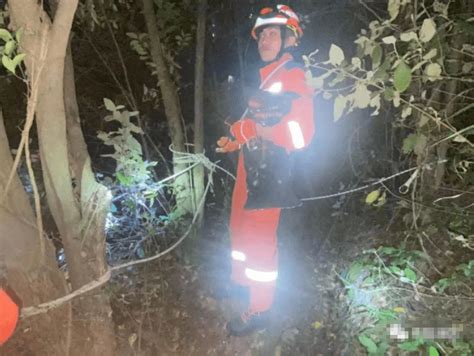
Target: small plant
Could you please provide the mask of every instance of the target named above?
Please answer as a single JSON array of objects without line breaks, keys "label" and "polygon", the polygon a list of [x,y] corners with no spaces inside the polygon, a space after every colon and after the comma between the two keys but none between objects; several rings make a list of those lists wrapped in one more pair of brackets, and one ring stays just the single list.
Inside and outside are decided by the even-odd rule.
[{"label": "small plant", "polygon": [[146,253],[145,241],[153,242],[153,239],[162,234],[164,226],[169,223],[170,217],[157,202],[160,195],[163,191],[164,186],[158,183],[154,179],[152,170],[156,163],[143,160],[141,143],[133,136],[142,133],[141,129],[130,120],[139,113],[126,111],[122,105],[116,106],[110,99],[104,99],[105,108],[111,113],[105,117],[105,121],[118,123],[119,127],[115,131],[98,133],[98,138],[102,140],[105,145],[113,147],[114,152],[101,156],[112,158],[116,163],[114,180],[108,180],[109,187],[114,193],[113,205],[107,221],[107,228],[110,240],[120,250],[131,251],[140,257],[144,257]]},{"label": "small plant", "polygon": [[18,48],[22,33],[21,29],[14,34],[7,30],[0,27],[0,38],[5,44],[0,46],[1,61],[4,68],[10,72],[15,75],[16,69],[25,58],[26,54],[18,52]]},{"label": "small plant", "polygon": [[378,248],[365,251],[363,257],[356,259],[340,277],[347,291],[347,297],[351,312],[351,322],[357,326],[358,330],[357,338],[359,342],[366,350],[369,355],[384,355],[391,347],[403,351],[417,351],[424,350],[430,355],[437,355],[441,354],[439,350],[452,350],[453,354],[466,355],[474,349],[474,345],[458,340],[437,340],[428,337],[413,329],[405,329],[401,326],[410,318],[408,303],[414,300],[420,300],[420,290],[429,290],[437,295],[443,294],[443,303],[446,299],[446,292],[456,287],[463,286],[469,289],[468,283],[474,279],[474,260],[458,265],[451,276],[440,279],[431,285],[422,272],[422,268],[427,256],[421,251],[382,246]]}]

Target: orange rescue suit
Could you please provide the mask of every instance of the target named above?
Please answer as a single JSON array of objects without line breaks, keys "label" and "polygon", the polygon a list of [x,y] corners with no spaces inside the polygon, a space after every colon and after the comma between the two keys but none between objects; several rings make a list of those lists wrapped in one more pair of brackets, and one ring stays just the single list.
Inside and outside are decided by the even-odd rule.
[{"label": "orange rescue suit", "polygon": [[4,344],[12,335],[16,327],[18,321],[19,315],[19,307],[4,290],[0,287],[0,346]]},{"label": "orange rescue suit", "polygon": [[[232,266],[232,272],[231,279],[236,283],[250,288],[250,303],[249,307],[252,312],[261,312],[269,310],[273,302],[278,270],[277,230],[279,223],[281,208],[269,208],[254,210],[248,210],[244,208],[247,198],[247,176],[245,167],[243,150],[240,150],[237,171],[237,177],[233,193],[230,223]],[[279,59],[267,65],[260,70],[261,89],[274,93],[294,93],[296,98],[292,100],[290,112],[281,119],[279,123],[265,128],[266,132],[265,139],[280,147],[285,148],[288,153],[303,149],[309,145],[314,135],[313,104],[313,98],[314,90],[306,84],[304,69],[295,62],[290,53],[284,53]],[[273,194],[280,194],[277,190]]]}]

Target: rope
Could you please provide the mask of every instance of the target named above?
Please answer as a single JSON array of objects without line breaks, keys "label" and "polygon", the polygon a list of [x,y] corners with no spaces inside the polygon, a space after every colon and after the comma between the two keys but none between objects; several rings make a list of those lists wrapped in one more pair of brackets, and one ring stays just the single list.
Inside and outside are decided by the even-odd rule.
[{"label": "rope", "polygon": [[392,175],[391,176],[382,178],[372,183],[349,190],[332,194],[319,196],[308,198],[300,199],[303,201],[311,201],[325,199],[342,196],[345,195],[364,190],[372,186],[373,186],[381,184],[386,181],[405,174],[410,172],[418,170],[418,167],[414,167]]},{"label": "rope", "polygon": [[[92,281],[73,292],[57,299],[34,306],[26,307],[21,310],[21,317],[22,319],[36,315],[45,313],[66,303],[77,297],[95,289],[106,283],[110,280],[112,272],[119,271],[129,267],[149,262],[157,259],[171,252],[183,242],[189,235],[202,210],[203,205],[208,192],[212,184],[212,176],[216,169],[219,169],[235,179],[235,177],[229,172],[207,158],[204,153],[188,153],[175,151],[170,146],[170,150],[176,155],[175,159],[181,164],[192,164],[189,167],[160,182],[167,181],[180,175],[202,163],[208,170],[208,181],[206,187],[195,212],[191,223],[182,236],[171,246],[167,249],[150,257],[140,260],[132,261],[108,268],[106,272],[96,280]],[[336,197],[360,191],[372,186],[381,184],[386,181],[396,177],[419,169],[419,167],[414,167],[387,177],[382,178],[372,183],[356,188],[342,192],[326,195],[302,199],[304,201],[308,201],[324,199]]]},{"label": "rope", "polygon": [[113,272],[122,270],[126,268],[155,260],[169,253],[178,247],[190,234],[199,216],[212,183],[212,176],[217,168],[235,179],[234,175],[218,165],[207,158],[204,153],[194,153],[180,152],[173,150],[171,146],[170,149],[175,156],[174,161],[179,164],[191,164],[187,168],[157,183],[160,184],[175,178],[189,171],[198,165],[203,164],[208,170],[208,181],[206,187],[195,212],[191,223],[181,237],[171,246],[165,250],[150,257],[140,260],[132,261],[108,268],[106,272],[96,280],[92,281],[71,293],[51,301],[34,306],[26,307],[21,310],[21,318],[24,319],[36,315],[45,313],[52,309],[59,307],[77,297],[93,290],[101,286],[109,281]]},{"label": "rope", "polygon": [[[169,148],[174,155],[173,160],[178,164],[192,164],[192,166],[187,168],[183,170],[170,177],[175,177],[188,171],[193,167],[197,166],[199,164],[203,164],[211,173],[216,169],[220,170],[225,173],[231,177],[235,180],[237,178],[231,173],[217,164],[221,161],[212,162],[205,154],[205,150],[203,153],[192,153],[176,151],[173,148],[171,144]],[[170,176],[164,180],[159,182],[159,184],[165,181],[169,180]],[[192,144],[188,144],[189,146],[193,146]]]}]

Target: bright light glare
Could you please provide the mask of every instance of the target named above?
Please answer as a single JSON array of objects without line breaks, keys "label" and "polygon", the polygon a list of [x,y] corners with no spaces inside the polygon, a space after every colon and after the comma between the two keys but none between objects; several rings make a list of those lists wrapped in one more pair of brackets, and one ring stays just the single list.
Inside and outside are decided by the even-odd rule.
[{"label": "bright light glare", "polygon": [[302,131],[300,126],[298,122],[294,121],[289,121],[288,124],[293,144],[296,150],[304,147],[305,143]]}]

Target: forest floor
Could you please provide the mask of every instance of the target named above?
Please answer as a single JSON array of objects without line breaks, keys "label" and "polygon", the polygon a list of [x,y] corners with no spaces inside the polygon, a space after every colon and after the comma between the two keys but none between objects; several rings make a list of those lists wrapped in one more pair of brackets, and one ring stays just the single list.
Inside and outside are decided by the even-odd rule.
[{"label": "forest floor", "polygon": [[[400,242],[406,242],[410,249],[424,250],[440,271],[439,276],[448,274],[460,263],[472,259],[461,246],[456,249],[444,232],[432,233],[430,242],[420,246],[418,240],[409,234],[402,217],[408,210],[400,210],[394,200],[379,208],[364,204],[365,196],[355,194],[343,199],[305,203],[301,208],[283,211],[279,231],[279,279],[269,328],[247,337],[232,337],[228,335],[224,325],[245,306],[237,301],[215,298],[228,282],[229,271],[228,209],[216,206],[207,209],[202,237],[196,245],[194,263],[184,262],[179,253],[171,253],[153,262],[133,266],[114,275],[105,288],[111,299],[116,332],[117,355],[146,356],[150,355],[287,356],[300,355],[304,356],[363,355],[368,354],[356,338],[367,327],[367,321],[361,320],[355,315],[342,280],[353,262],[367,250],[383,246],[400,246]],[[473,285],[465,300],[434,295],[429,291],[420,294],[407,283],[405,290],[410,292],[398,309],[407,309],[409,314],[421,316],[431,315],[448,315],[453,320],[473,321],[474,310]],[[28,349],[33,350],[35,341],[28,337],[27,330],[18,330],[16,342],[28,344]],[[435,275],[433,265],[426,264],[416,271],[430,280]],[[10,347],[9,355],[34,355],[34,353],[15,353]],[[417,298],[423,294],[429,299]],[[400,355],[395,351],[389,354]]]},{"label": "forest floor", "polygon": [[143,265],[116,276],[110,285],[114,312],[121,355],[355,355],[350,327],[347,323],[347,308],[342,298],[344,287],[337,277],[361,251],[379,244],[382,236],[386,236],[391,220],[390,216],[380,211],[368,211],[363,205],[364,212],[354,213],[340,211],[336,214],[325,206],[314,206],[309,209],[305,207],[284,213],[281,220],[280,268],[278,289],[271,318],[271,326],[266,330],[247,337],[229,337],[225,329],[225,323],[243,307],[240,303],[230,300],[220,300],[213,297],[227,282],[229,271],[226,214],[209,214],[206,223],[204,237],[198,246],[199,262],[194,265],[184,265],[171,255],[152,263]]}]

